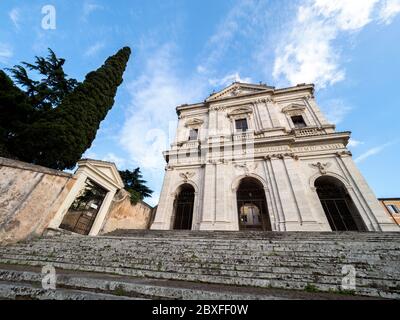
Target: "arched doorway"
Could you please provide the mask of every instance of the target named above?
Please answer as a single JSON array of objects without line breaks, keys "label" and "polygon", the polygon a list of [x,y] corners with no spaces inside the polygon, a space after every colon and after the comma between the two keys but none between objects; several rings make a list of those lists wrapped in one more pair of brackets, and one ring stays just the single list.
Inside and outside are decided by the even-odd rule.
[{"label": "arched doorway", "polygon": [[174,216],[174,220],[173,229],[176,230],[191,230],[192,226],[193,211],[194,205],[195,189],[189,184],[183,184],[180,188],[178,195],[175,200],[174,211],[175,212]]},{"label": "arched doorway", "polygon": [[255,178],[248,177],[241,180],[237,193],[237,204],[239,219],[239,230],[255,230],[272,231],[269,217],[263,185]]},{"label": "arched doorway", "polygon": [[336,178],[329,176],[321,176],[315,182],[316,190],[329,223],[331,227],[332,231],[365,231],[367,230],[363,221],[344,184]]}]

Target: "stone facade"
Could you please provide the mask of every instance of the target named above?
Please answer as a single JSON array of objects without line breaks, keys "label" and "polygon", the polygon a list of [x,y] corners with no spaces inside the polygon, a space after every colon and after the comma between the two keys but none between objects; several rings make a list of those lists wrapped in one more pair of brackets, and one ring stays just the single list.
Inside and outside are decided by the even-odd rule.
[{"label": "stone facade", "polygon": [[400,198],[380,198],[382,199],[378,199],[384,208],[386,213],[394,220],[396,224],[400,226]]},{"label": "stone facade", "polygon": [[4,158],[0,158],[0,242],[13,242],[41,235],[48,226],[75,183],[76,179],[73,175],[55,170],[22,162]]},{"label": "stone facade", "polygon": [[113,231],[126,229],[133,230],[140,230],[149,229],[152,216],[153,208],[146,203],[141,201],[134,205],[131,204],[130,195],[126,190],[120,190],[115,196],[104,224],[100,232],[102,234],[113,232]]},{"label": "stone facade", "polygon": [[[117,229],[148,229],[153,215],[153,208],[143,202],[133,206],[130,202],[130,194],[123,189],[124,185],[114,163],[89,159],[83,159],[78,162],[78,168],[74,174],[64,172],[5,158],[0,158],[0,243],[16,242],[42,235],[47,229],[58,230],[65,229],[65,225],[72,227],[65,230],[80,234],[73,228],[81,221],[87,222],[87,233],[80,233],[93,236],[103,233],[111,232]],[[88,180],[92,182],[103,190],[103,196],[96,210],[92,210],[94,203],[89,201],[86,207],[70,214],[72,205],[81,194]],[[86,216],[91,216],[93,220],[87,221]]]},{"label": "stone facade", "polygon": [[356,212],[366,231],[400,231],[399,227],[389,218],[353,161],[351,154],[346,147],[350,137],[350,132],[336,132],[335,126],[327,121],[315,101],[313,85],[300,85],[289,88],[278,89],[264,85],[234,83],[221,91],[213,94],[202,103],[178,106],[177,111],[179,118],[175,141],[164,155],[167,163],[161,196],[152,229],[168,230],[175,228],[177,216],[177,205],[182,188],[191,189],[194,195],[191,212],[190,230],[239,230],[241,221],[238,205],[238,189],[245,178],[251,178],[259,184],[265,195],[266,211],[272,231],[329,231],[333,229],[317,192],[317,186],[322,177],[344,188],[352,211]]}]

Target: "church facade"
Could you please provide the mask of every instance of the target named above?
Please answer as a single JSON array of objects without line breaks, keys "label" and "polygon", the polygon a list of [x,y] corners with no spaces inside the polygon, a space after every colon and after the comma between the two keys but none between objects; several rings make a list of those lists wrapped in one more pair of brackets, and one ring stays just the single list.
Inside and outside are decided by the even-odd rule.
[{"label": "church facade", "polygon": [[351,132],[337,132],[334,125],[328,122],[320,110],[314,98],[314,86],[305,84],[279,89],[262,84],[248,84],[236,82],[224,89],[209,96],[204,102],[177,107],[178,123],[175,141],[164,155],[167,164],[159,204],[151,229],[164,230],[232,230],[297,231],[400,231],[399,227],[388,217],[355,164],[347,147]]}]

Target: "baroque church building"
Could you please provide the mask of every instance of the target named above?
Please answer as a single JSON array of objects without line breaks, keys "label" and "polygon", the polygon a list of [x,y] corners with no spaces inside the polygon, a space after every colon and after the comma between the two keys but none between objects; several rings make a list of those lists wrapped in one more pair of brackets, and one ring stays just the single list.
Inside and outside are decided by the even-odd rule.
[{"label": "baroque church building", "polygon": [[164,155],[167,164],[159,204],[151,229],[166,230],[232,230],[297,231],[399,231],[398,227],[387,215],[355,164],[347,147],[351,132],[337,132],[334,125],[327,121],[315,101],[313,85],[302,84],[294,87],[278,89],[262,84],[257,85],[236,82],[221,91],[210,95],[204,102],[178,106],[176,110],[179,118],[175,141]]}]

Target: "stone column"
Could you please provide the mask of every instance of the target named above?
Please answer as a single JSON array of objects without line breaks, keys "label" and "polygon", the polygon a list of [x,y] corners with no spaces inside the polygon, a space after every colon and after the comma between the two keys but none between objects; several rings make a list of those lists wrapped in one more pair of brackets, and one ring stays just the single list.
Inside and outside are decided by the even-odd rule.
[{"label": "stone column", "polygon": [[318,223],[312,214],[312,210],[310,206],[308,197],[306,195],[305,185],[302,180],[300,176],[301,168],[300,164],[295,156],[285,156],[284,161],[287,173],[288,178],[291,188],[299,216],[301,222],[302,230],[307,231],[320,231],[320,227]]},{"label": "stone column", "polygon": [[273,128],[272,120],[269,114],[268,107],[266,101],[266,99],[259,99],[255,104],[255,109],[256,107],[259,113],[261,125],[261,129],[269,129]]},{"label": "stone column", "polygon": [[90,236],[97,236],[103,226],[104,220],[109,210],[111,204],[117,190],[113,190],[108,192],[104,199],[96,218],[91,229],[89,233]]},{"label": "stone column", "polygon": [[171,189],[171,180],[174,173],[172,168],[167,167],[160,196],[159,202],[156,213],[154,221],[150,229],[161,230],[166,230],[171,229],[170,223],[173,212],[173,206],[174,196],[171,194],[176,191]]},{"label": "stone column", "polygon": [[203,209],[202,221],[200,226],[200,230],[212,230],[214,223],[215,225],[216,212],[215,201],[216,197],[215,182],[215,164],[209,162],[205,165],[204,182],[204,193],[202,211]]},{"label": "stone column", "polygon": [[65,215],[77,196],[78,196],[79,192],[84,188],[87,177],[87,176],[88,175],[80,173],[75,183],[71,189],[68,195],[58,210],[56,214],[52,220],[49,224],[48,228],[51,228],[56,229],[60,226]]},{"label": "stone column", "polygon": [[318,126],[327,125],[329,125],[330,124],[325,117],[318,106],[317,105],[314,98],[312,96],[308,95],[304,100],[308,109],[313,115],[314,116]]},{"label": "stone column", "polygon": [[275,223],[272,227],[274,231],[285,231],[285,219],[282,207],[282,205],[274,174],[272,168],[271,159],[268,155],[264,159],[263,164],[265,175],[269,190],[266,190],[266,193],[269,192],[271,201],[268,208],[269,214],[274,216],[274,222],[271,218],[271,223]]},{"label": "stone column", "polygon": [[[384,209],[378,201],[375,195],[358,169],[350,155],[344,155],[339,155],[338,161],[342,164],[346,174],[349,178],[350,182],[353,186],[354,194],[352,194],[352,198],[370,231],[395,231],[400,232],[400,228],[394,222],[385,212]],[[357,205],[357,200],[361,203]],[[357,197],[359,199],[354,199],[353,197]]]},{"label": "stone column", "polygon": [[282,126],[279,120],[278,115],[277,107],[271,98],[267,99],[266,100],[266,108],[270,118],[272,125],[273,129],[274,128],[282,127]]},{"label": "stone column", "polygon": [[301,231],[301,216],[291,183],[286,168],[283,155],[279,155],[271,159],[271,165],[273,174],[275,178],[278,193],[281,200],[282,208],[285,218],[285,225],[286,231]]}]

